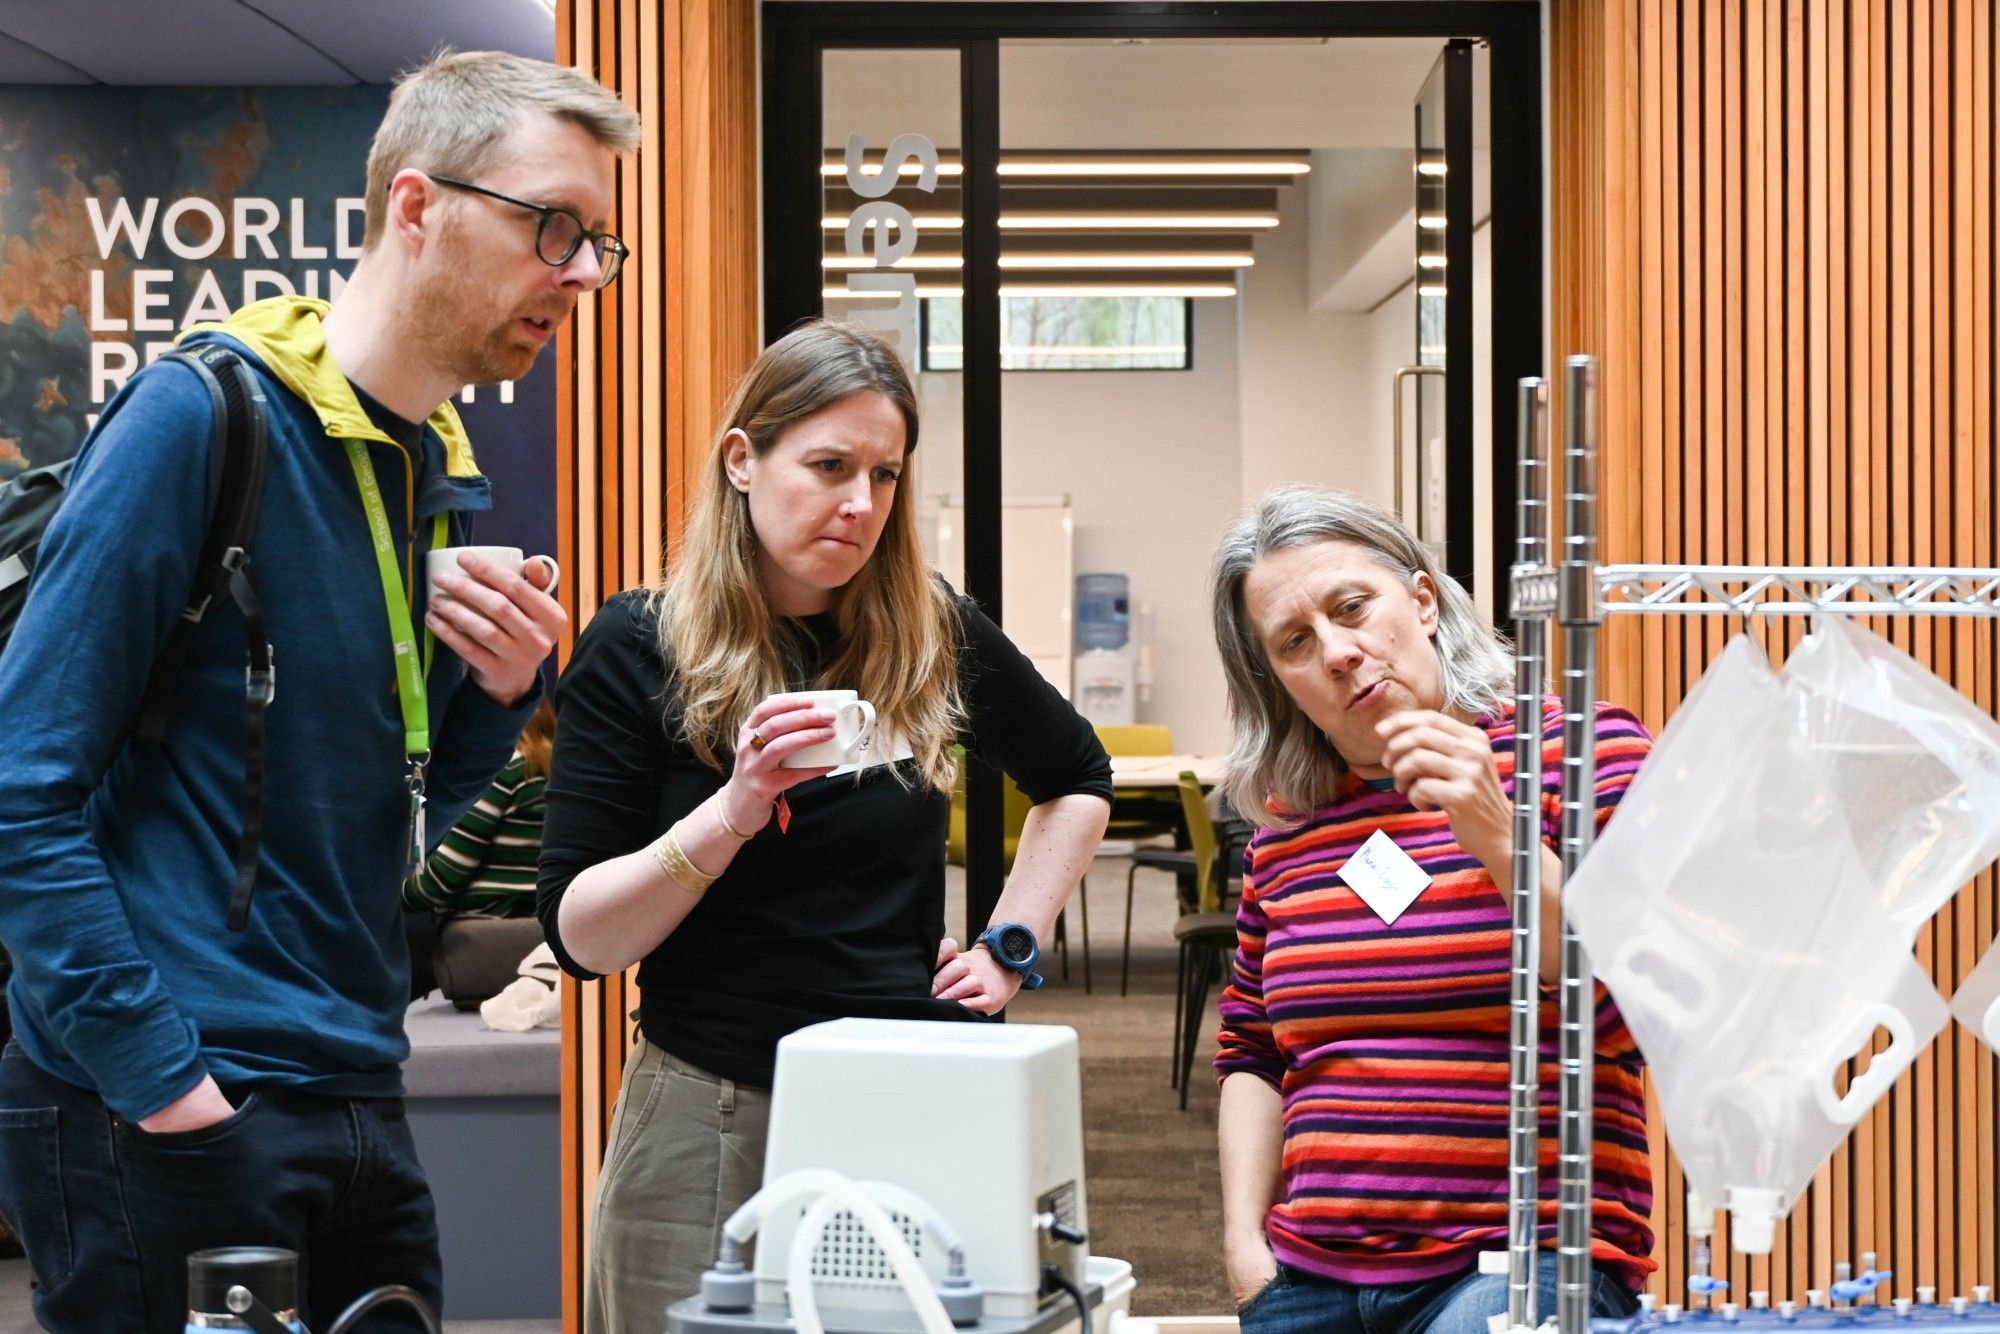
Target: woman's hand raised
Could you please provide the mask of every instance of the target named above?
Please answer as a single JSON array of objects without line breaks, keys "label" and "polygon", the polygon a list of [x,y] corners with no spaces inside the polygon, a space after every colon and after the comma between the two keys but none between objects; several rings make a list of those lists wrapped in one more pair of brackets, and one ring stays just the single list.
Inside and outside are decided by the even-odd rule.
[{"label": "woman's hand raised", "polygon": [[1381,722],[1378,732],[1385,744],[1382,761],[1398,788],[1418,810],[1437,809],[1447,815],[1455,840],[1498,877],[1509,864],[1512,842],[1512,805],[1498,777],[1491,737],[1483,730],[1437,711],[1415,710],[1396,714]]},{"label": "woman's hand raised", "polygon": [[774,802],[791,786],[831,773],[831,767],[783,768],[785,758],[807,747],[835,738],[835,714],[811,703],[806,696],[780,694],[767,697],[756,707],[739,732],[733,771],[718,797],[729,826],[745,838],[763,828],[771,817]]}]

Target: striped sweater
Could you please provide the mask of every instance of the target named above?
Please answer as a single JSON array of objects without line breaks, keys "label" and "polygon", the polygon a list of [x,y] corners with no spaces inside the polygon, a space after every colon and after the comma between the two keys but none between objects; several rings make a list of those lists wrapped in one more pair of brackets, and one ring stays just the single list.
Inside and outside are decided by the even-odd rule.
[{"label": "striped sweater", "polygon": [[543,837],[546,778],[527,775],[524,759],[517,753],[494,779],[470,811],[454,825],[416,873],[403,886],[403,904],[408,910],[507,917],[534,916],[539,856]]},{"label": "striped sweater", "polygon": [[[1233,981],[1222,996],[1219,1074],[1252,1073],[1280,1090],[1283,1100],[1282,1194],[1266,1222],[1277,1260],[1315,1275],[1362,1284],[1415,1282],[1454,1274],[1474,1265],[1477,1252],[1506,1246],[1510,909],[1486,869],[1457,845],[1442,812],[1417,812],[1399,792],[1348,775],[1335,802],[1290,829],[1262,829],[1249,847]],[[1652,1267],[1651,1186],[1640,1054],[1601,985],[1597,1011],[1593,1230],[1595,1259],[1636,1290]],[[1392,926],[1386,926],[1335,873],[1380,828],[1433,879]],[[1642,724],[1621,708],[1597,706],[1597,819],[1601,828],[1651,746]],[[1553,989],[1542,1006],[1539,1240],[1551,1247],[1556,1237],[1557,1054]],[[1554,845],[1560,824],[1560,707],[1551,700],[1544,721],[1543,835]],[[1503,786],[1512,795],[1512,708],[1485,721]]]}]

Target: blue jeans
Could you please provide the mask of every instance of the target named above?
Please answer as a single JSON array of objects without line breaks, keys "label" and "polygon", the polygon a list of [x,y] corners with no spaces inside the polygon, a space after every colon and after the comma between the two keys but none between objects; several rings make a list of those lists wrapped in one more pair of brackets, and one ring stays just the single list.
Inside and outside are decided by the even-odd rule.
[{"label": "blue jeans", "polygon": [[[278,1245],[300,1253],[301,1321],[326,1328],[351,1300],[383,1284],[406,1283],[438,1309],[442,1290],[436,1216],[399,1099],[337,1099],[271,1087],[224,1090],[238,1111],[219,1124],[183,1134],[148,1134],[110,1111],[96,1094],[48,1076],[12,1041],[0,1053],[0,1208],[18,1229],[34,1276],[33,1312],[45,1328],[64,1331],[181,1331],[185,1325],[187,1257],[193,1251],[225,1245]],[[419,1330],[412,1311],[394,1304],[370,1314],[367,1328]]]},{"label": "blue jeans", "polygon": [[[1238,1311],[1242,1334],[1488,1334],[1488,1318],[1507,1310],[1507,1276],[1471,1272],[1416,1283],[1364,1286],[1320,1278],[1281,1264],[1276,1277]],[[1593,1270],[1592,1316],[1616,1318],[1632,1314],[1637,1304],[1634,1295],[1608,1273]],[[1557,1257],[1545,1251],[1537,1256],[1538,1318],[1554,1314]]]}]

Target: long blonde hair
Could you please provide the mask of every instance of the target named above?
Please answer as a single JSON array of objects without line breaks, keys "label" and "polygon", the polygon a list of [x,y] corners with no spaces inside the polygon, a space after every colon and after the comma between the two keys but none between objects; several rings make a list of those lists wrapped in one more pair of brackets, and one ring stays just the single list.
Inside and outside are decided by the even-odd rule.
[{"label": "long blonde hair", "polygon": [[[721,770],[735,751],[738,728],[761,699],[788,686],[778,627],[757,575],[757,543],[746,496],[731,485],[725,466],[727,436],[740,429],[758,458],[767,455],[788,427],[856,393],[880,392],[897,408],[906,426],[905,452],[914,451],[918,437],[918,402],[895,350],[858,327],[819,320],[802,325],[766,349],[738,383],[727,404],[691,507],[678,559],[653,598],[661,653],[678,701],[680,734],[700,760]],[[956,667],[961,637],[957,608],[925,562],[909,487],[899,483],[877,547],[859,573],[835,594],[832,607],[842,644],[839,654],[806,688],[853,688],[875,705],[880,734],[907,740],[926,786],[948,792],[955,768],[949,751],[965,720]]]}]

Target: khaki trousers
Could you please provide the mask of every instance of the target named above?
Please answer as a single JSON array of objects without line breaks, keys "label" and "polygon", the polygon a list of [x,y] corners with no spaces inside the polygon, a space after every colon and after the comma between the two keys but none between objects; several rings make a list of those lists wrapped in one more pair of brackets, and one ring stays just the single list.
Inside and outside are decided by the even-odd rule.
[{"label": "khaki trousers", "polygon": [[590,1263],[584,1291],[584,1334],[663,1334],[667,1306],[697,1293],[700,1274],[713,1264],[724,1221],[761,1186],[770,1106],[770,1090],[739,1085],[673,1058],[641,1037],[628,1063],[614,1113],[609,1146],[597,1189]]}]

